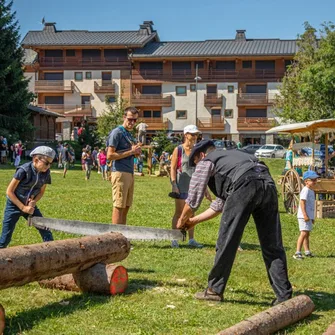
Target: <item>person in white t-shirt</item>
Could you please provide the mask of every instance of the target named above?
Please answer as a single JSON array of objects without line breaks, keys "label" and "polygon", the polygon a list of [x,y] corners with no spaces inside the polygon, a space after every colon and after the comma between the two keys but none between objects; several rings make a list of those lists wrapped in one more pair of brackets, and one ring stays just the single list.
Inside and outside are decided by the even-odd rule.
[{"label": "person in white t-shirt", "polygon": [[309,241],[310,231],[312,230],[315,218],[315,192],[311,189],[316,183],[319,175],[313,171],[309,170],[303,174],[303,178],[305,185],[300,193],[300,200],[298,212],[297,216],[299,225],[300,233],[297,243],[297,247],[296,252],[293,256],[293,258],[298,260],[302,260],[303,258],[301,251],[303,245],[305,252],[305,257],[313,257],[313,255],[310,251],[309,245]]}]

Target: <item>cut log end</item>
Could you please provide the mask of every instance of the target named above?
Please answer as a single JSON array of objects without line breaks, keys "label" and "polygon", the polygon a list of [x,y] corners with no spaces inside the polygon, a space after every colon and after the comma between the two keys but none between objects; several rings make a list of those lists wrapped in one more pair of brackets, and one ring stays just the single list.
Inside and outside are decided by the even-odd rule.
[{"label": "cut log end", "polygon": [[5,327],[5,311],[2,305],[0,303],[0,335],[2,335],[4,331]]},{"label": "cut log end", "polygon": [[127,271],[123,266],[111,264],[107,265],[99,263],[87,269],[70,274],[59,276],[52,279],[39,281],[40,286],[44,288],[58,289],[62,290],[75,291],[112,295],[120,294],[124,293],[128,285],[128,275]]}]

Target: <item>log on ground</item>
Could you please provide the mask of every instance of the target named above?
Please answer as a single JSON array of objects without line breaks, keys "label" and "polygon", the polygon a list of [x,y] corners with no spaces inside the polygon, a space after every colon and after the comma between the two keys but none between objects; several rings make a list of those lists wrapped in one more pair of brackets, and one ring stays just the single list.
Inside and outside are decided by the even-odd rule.
[{"label": "log on ground", "polygon": [[5,311],[2,305],[0,303],[0,335],[2,335],[5,328]]},{"label": "log on ground", "polygon": [[88,269],[71,274],[59,276],[52,279],[39,281],[40,286],[44,288],[58,289],[62,290],[77,291],[110,295],[124,293],[128,285],[128,276],[127,271],[123,266],[111,264],[106,265],[101,263],[98,263]]},{"label": "log on ground", "polygon": [[55,241],[31,245],[13,247],[0,250],[0,289],[23,285],[27,283],[84,270],[98,263],[112,263],[121,261],[127,257],[130,251],[130,243],[121,233],[108,233],[103,235],[89,236],[80,238]]},{"label": "log on ground", "polygon": [[300,295],[278,305],[257,314],[233,326],[218,333],[218,335],[230,335],[234,334],[243,335],[262,335],[271,334],[296,322],[303,319],[311,314],[315,307],[313,302],[307,295]]},{"label": "log on ground", "polygon": [[335,322],[333,323],[328,327],[326,331],[323,335],[334,335],[335,333]]},{"label": "log on ground", "polygon": [[70,291],[74,291],[79,292],[80,290],[76,283],[75,282],[72,274],[65,274],[65,275],[54,277],[56,278],[40,280],[38,283],[43,288],[54,289]]}]

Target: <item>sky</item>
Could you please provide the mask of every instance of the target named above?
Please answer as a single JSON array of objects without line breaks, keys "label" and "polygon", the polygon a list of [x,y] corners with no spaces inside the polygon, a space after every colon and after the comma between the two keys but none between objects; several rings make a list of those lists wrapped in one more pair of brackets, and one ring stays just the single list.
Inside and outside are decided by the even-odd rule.
[{"label": "sky", "polygon": [[146,20],[154,21],[154,27],[158,32],[161,41],[199,41],[209,39],[235,39],[236,29],[245,29],[247,38],[269,38],[294,39],[304,31],[304,22],[307,21],[316,28],[320,30],[322,22],[335,21],[335,0],[277,0],[170,0],[166,1],[158,0],[34,0],[14,0],[13,9],[19,22],[21,38],[23,38],[29,30],[40,30],[44,27],[41,23],[43,17],[48,22],[56,22],[57,30],[79,30],[102,31],[138,30],[141,23]]}]

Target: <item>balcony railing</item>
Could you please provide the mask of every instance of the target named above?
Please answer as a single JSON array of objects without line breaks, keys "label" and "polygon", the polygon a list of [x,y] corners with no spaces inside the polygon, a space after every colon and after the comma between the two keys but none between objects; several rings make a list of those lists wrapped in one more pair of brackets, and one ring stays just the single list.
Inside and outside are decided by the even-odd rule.
[{"label": "balcony railing", "polygon": [[35,92],[37,93],[50,92],[73,92],[74,88],[74,84],[72,81],[69,83],[65,84],[65,80],[39,80],[35,81]]},{"label": "balcony railing", "polygon": [[[284,71],[264,70],[253,70],[255,71],[241,70],[238,71],[234,70],[211,69],[207,70],[199,70],[198,74],[203,82],[218,81],[234,80],[238,80],[242,81],[251,79],[256,80],[276,80],[281,79],[284,75]],[[166,81],[189,82],[193,82],[196,75],[195,71],[191,70],[175,70],[170,72],[161,70],[142,70],[132,69],[132,78],[133,82],[152,81]]]},{"label": "balcony railing", "polygon": [[95,57],[80,58],[74,57],[40,57],[38,62],[41,68],[58,68],[75,69],[86,68],[93,69],[97,68],[114,69],[126,69],[130,70],[131,64],[129,60],[124,58]]},{"label": "balcony railing", "polygon": [[148,125],[148,130],[160,130],[167,129],[168,127],[168,119],[159,118],[151,117],[147,117],[139,116],[139,118],[140,120]]},{"label": "balcony railing", "polygon": [[275,120],[274,118],[260,117],[238,117],[237,122],[237,130],[267,130],[275,126]]},{"label": "balcony railing", "polygon": [[102,80],[100,85],[96,80],[94,83],[94,92],[97,93],[108,93],[114,95],[115,95],[115,83],[112,82],[107,80]]},{"label": "balcony railing", "polygon": [[152,106],[171,107],[172,105],[172,95],[163,96],[162,94],[134,94],[136,95],[132,95],[131,101],[133,105],[138,106]]},{"label": "balcony railing", "polygon": [[218,117],[220,118],[197,118],[197,125],[199,129],[214,130],[212,129],[221,130],[219,129],[223,130],[224,128],[224,118]]},{"label": "balcony railing", "polygon": [[237,96],[237,105],[262,105],[266,105],[274,103],[275,99],[275,94],[261,93],[239,93]]},{"label": "balcony railing", "polygon": [[204,99],[204,103],[205,107],[221,107],[222,105],[222,96],[218,96],[217,94],[205,94]]},{"label": "balcony railing", "polygon": [[74,105],[54,104],[38,104],[38,106],[43,108],[60,114],[64,114],[66,116],[92,116],[92,108],[90,104]]}]

